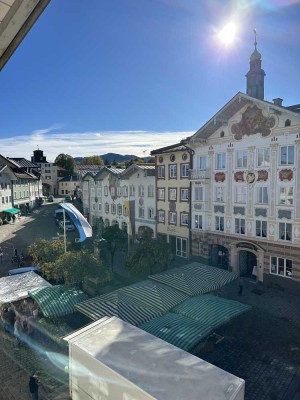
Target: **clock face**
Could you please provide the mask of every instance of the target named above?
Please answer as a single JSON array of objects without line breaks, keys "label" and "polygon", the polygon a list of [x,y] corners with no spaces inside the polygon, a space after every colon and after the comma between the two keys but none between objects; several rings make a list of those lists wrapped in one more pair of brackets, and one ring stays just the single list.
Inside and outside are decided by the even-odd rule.
[{"label": "clock face", "polygon": [[252,172],[248,172],[246,176],[246,182],[250,184],[254,182],[255,180],[255,174]]}]

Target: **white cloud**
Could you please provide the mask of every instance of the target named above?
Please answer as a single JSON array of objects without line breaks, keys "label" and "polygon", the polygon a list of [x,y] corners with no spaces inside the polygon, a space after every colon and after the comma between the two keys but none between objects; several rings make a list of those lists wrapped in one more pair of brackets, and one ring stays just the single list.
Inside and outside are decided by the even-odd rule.
[{"label": "white cloud", "polygon": [[30,160],[34,150],[38,148],[43,151],[48,161],[53,161],[59,153],[66,153],[74,157],[81,157],[93,155],[99,155],[107,153],[132,154],[138,156],[148,156],[152,150],[178,143],[184,138],[193,134],[195,132],[169,132],[147,131],[111,131],[62,133],[53,133],[53,130],[62,128],[58,125],[54,125],[49,128],[35,130],[30,135],[18,136],[10,138],[0,139],[0,154],[7,157],[23,157]]}]

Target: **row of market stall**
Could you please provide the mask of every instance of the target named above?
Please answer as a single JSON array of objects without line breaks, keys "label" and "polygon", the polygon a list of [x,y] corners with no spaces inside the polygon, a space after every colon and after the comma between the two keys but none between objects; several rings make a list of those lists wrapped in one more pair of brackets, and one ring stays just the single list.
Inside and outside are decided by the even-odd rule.
[{"label": "row of market stall", "polygon": [[[20,302],[23,298],[30,297],[38,304],[42,323],[47,324],[47,319],[55,319],[78,311],[94,321],[106,316],[115,316],[160,338],[184,350],[190,351],[219,327],[233,318],[248,310],[249,306],[236,301],[230,300],[211,294],[238,277],[235,273],[198,263],[190,263],[185,266],[150,276],[148,279],[100,296],[91,298],[85,293],[77,288],[60,285],[54,286],[32,271],[21,275],[11,276],[0,279],[0,305]],[[57,336],[69,334],[71,329],[62,329],[56,324],[56,330]]]}]

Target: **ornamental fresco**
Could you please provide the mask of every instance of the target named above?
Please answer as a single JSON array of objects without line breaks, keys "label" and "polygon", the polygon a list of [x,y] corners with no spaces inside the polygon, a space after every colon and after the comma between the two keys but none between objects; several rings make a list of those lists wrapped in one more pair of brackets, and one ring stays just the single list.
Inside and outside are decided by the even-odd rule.
[{"label": "ornamental fresco", "polygon": [[243,182],[244,180],[244,171],[238,171],[234,173],[234,180],[237,182]]},{"label": "ornamental fresco", "polygon": [[240,122],[232,125],[231,130],[236,140],[242,139],[245,135],[249,136],[254,134],[259,133],[264,137],[269,136],[271,132],[271,128],[275,126],[275,117],[267,117],[263,116],[262,110],[260,110],[255,104],[253,107],[249,106],[246,110],[242,115],[242,118]]},{"label": "ornamental fresco", "polygon": [[225,173],[223,172],[219,172],[215,174],[215,182],[224,182],[225,180]]},{"label": "ornamental fresco", "polygon": [[264,170],[259,170],[258,172],[258,176],[257,180],[260,181],[267,181],[268,179],[268,171]]},{"label": "ornamental fresco", "polygon": [[293,178],[293,170],[289,169],[282,169],[279,173],[279,179],[282,181],[291,181]]}]

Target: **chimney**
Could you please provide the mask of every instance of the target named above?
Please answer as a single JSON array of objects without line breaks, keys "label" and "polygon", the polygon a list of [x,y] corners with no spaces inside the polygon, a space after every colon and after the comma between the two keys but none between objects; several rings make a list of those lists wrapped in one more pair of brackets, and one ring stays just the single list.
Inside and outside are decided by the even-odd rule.
[{"label": "chimney", "polygon": [[283,99],[279,98],[277,98],[273,99],[273,101],[274,105],[278,106],[282,106]]}]

